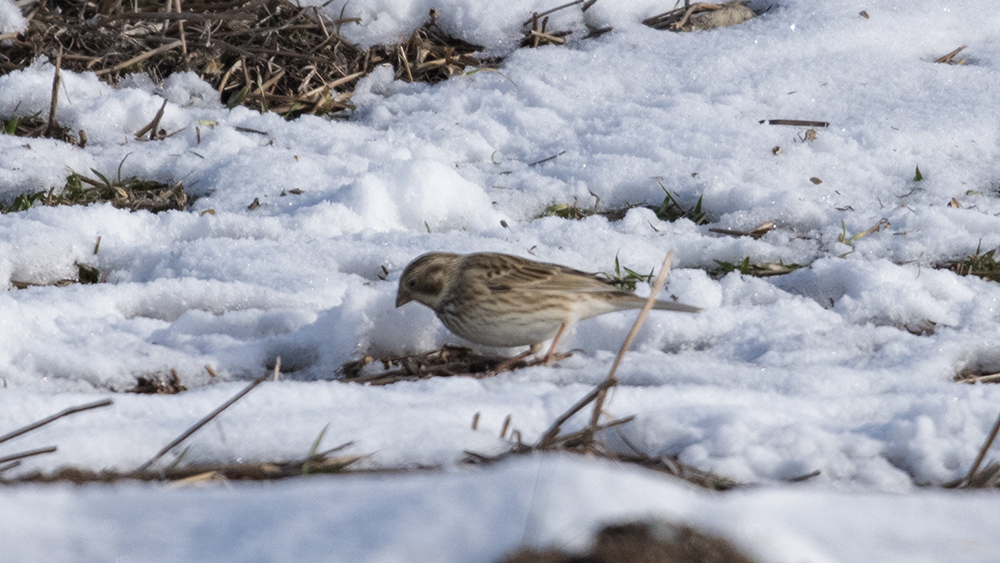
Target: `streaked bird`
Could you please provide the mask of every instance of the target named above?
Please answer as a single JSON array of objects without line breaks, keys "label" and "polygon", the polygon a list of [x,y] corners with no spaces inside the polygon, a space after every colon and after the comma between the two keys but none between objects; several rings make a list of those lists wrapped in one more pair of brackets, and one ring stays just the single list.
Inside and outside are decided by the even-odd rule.
[{"label": "streaked bird", "polygon": [[[404,270],[398,286],[396,307],[415,301],[430,308],[451,332],[470,342],[497,347],[531,346],[530,354],[538,353],[546,340],[554,339],[545,358],[546,365],[550,362],[560,338],[577,321],[612,312],[643,308],[647,299],[618,288],[595,275],[556,264],[539,262],[511,255],[496,253],[459,254],[431,252],[414,259]],[[694,313],[700,308],[670,301],[657,300],[654,309]]]}]

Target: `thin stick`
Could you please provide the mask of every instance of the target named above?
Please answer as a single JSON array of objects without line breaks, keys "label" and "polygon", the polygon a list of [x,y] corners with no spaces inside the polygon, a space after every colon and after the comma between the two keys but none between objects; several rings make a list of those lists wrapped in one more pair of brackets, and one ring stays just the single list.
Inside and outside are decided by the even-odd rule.
[{"label": "thin stick", "polygon": [[66,409],[58,413],[30,424],[0,437],[0,443],[2,443],[48,424],[60,418],[83,411],[109,406],[113,403],[112,399],[105,399],[100,401]]},{"label": "thin stick", "polygon": [[[180,38],[181,44],[182,55],[186,61],[188,54],[186,40],[186,36],[184,26],[184,20],[178,20],[178,31]],[[177,13],[182,13],[181,2],[183,0],[175,0],[176,10]]]},{"label": "thin stick", "polygon": [[536,443],[535,448],[543,448],[551,444],[558,434],[562,425],[570,418],[595,399],[600,392],[607,389],[611,385],[610,381],[606,380],[597,386],[560,416],[553,423],[539,441]]},{"label": "thin stick", "polygon": [[803,126],[808,127],[829,127],[829,122],[806,120],[782,119],[771,119],[769,120],[763,120],[758,123],[766,123],[772,125]]},{"label": "thin stick", "polygon": [[530,167],[550,161],[566,153],[566,151],[564,150],[557,154],[543,159],[529,164],[527,165]]},{"label": "thin stick", "polygon": [[165,107],[168,101],[164,99],[162,104],[151,122],[136,132],[135,137],[136,140],[143,140],[142,137],[149,133],[149,140],[154,140],[157,135],[157,131],[160,121],[164,114]]},{"label": "thin stick", "polygon": [[934,61],[936,63],[951,63],[953,59],[956,55],[968,46],[964,45],[939,58]]},{"label": "thin stick", "polygon": [[686,8],[676,8],[666,12],[655,15],[647,18],[642,21],[643,25],[651,26],[662,23],[662,21],[676,14],[683,12]]},{"label": "thin stick", "polygon": [[251,13],[237,12],[230,12],[211,14],[175,12],[137,12],[117,14],[100,18],[101,24],[107,24],[118,20],[135,21],[182,21],[187,20],[199,22],[207,22],[253,20],[257,17]]},{"label": "thin stick", "polygon": [[[271,376],[266,374],[253,381],[238,393],[224,403],[209,414],[197,422],[162,449],[148,461],[135,471],[140,474],[146,471],[165,454],[178,445],[233,404]],[[275,373],[281,362],[275,365]]]},{"label": "thin stick", "polygon": [[29,450],[15,454],[3,457],[0,457],[0,463],[4,463],[38,455],[56,452],[58,447],[54,446],[48,446],[50,447],[41,448],[33,450]]},{"label": "thin stick", "polygon": [[530,33],[531,36],[537,39],[543,39],[552,43],[559,44],[561,45],[566,43],[566,40],[562,38],[535,30],[531,30]]},{"label": "thin stick", "polygon": [[977,457],[967,475],[965,481],[966,484],[970,484],[984,459],[993,442],[1000,431],[1000,417],[999,415],[994,425],[985,442],[981,448]]},{"label": "thin stick", "polygon": [[56,113],[58,102],[58,92],[61,79],[61,71],[60,73],[62,54],[61,47],[56,59],[50,104],[50,111],[46,131],[47,136],[51,136],[57,127],[56,118]]},{"label": "thin stick", "polygon": [[598,427],[600,418],[607,394],[607,389],[617,384],[616,372],[627,351],[631,346],[638,332],[644,323],[658,296],[666,280],[674,255],[673,248],[667,255],[664,261],[659,274],[651,292],[630,331],[626,337],[610,369],[606,380],[608,384],[596,397],[590,424],[591,432],[591,437]]},{"label": "thin stick", "polygon": [[98,76],[102,76],[125,68],[166,51],[176,48],[183,44],[179,39],[146,52],[126,61],[112,67],[99,70],[94,73]]},{"label": "thin stick", "polygon": [[526,25],[530,24],[537,18],[542,17],[555,12],[584,2],[584,0],[575,0],[540,13],[534,13],[532,17],[528,20],[522,23],[522,25]]},{"label": "thin stick", "polygon": [[408,78],[408,82],[413,83],[413,76],[411,72],[409,62],[406,57],[406,54],[401,44],[398,48],[400,55],[402,61]]}]

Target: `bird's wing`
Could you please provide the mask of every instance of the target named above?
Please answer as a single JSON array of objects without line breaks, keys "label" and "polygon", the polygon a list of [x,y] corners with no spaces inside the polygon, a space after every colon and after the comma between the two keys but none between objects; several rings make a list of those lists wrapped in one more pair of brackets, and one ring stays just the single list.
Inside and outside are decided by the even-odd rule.
[{"label": "bird's wing", "polygon": [[497,254],[474,254],[466,257],[463,267],[472,270],[478,270],[487,288],[493,291],[509,291],[515,288],[529,289],[539,291],[600,292],[618,292],[617,288],[591,274],[555,264],[537,262],[511,255]]}]

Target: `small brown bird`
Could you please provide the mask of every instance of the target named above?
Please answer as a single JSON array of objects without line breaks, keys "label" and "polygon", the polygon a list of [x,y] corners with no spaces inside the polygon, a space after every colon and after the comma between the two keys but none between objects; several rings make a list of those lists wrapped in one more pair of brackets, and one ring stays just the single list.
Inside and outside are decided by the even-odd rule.
[{"label": "small brown bird", "polygon": [[[538,353],[543,342],[551,338],[553,342],[545,358],[547,365],[551,360],[557,343],[564,332],[577,321],[607,313],[644,307],[646,299],[619,289],[595,275],[555,264],[538,262],[511,255],[492,253],[459,254],[431,252],[414,259],[404,270],[399,283],[396,302],[397,308],[413,300],[428,306],[451,332],[471,342],[499,347],[531,346],[530,353]],[[669,301],[656,301],[653,309],[698,313],[699,308]]]}]

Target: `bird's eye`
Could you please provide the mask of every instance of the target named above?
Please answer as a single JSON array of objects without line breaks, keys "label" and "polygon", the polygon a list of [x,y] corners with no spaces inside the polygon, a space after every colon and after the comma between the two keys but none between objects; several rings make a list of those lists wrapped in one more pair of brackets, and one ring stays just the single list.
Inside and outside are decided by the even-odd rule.
[{"label": "bird's eye", "polygon": [[417,284],[416,280],[411,279],[406,284],[408,288],[413,289],[415,288]]}]

